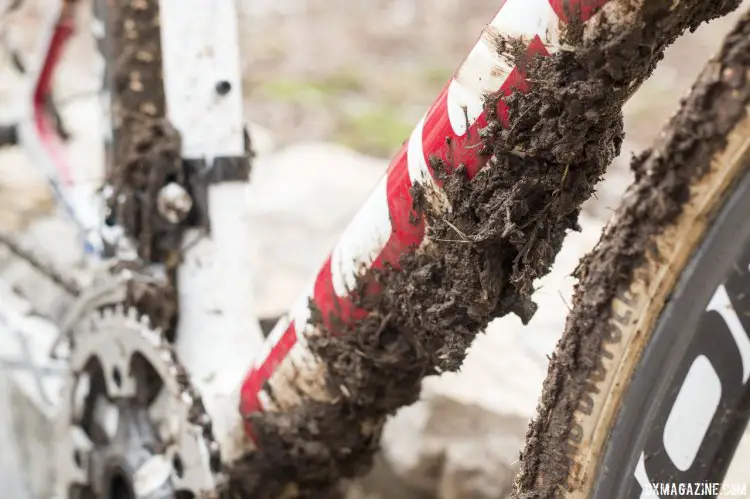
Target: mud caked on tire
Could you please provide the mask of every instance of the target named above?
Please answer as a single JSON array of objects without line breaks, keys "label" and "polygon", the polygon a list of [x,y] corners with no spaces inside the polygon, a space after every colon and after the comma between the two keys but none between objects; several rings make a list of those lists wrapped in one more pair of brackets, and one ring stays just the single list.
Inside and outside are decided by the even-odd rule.
[{"label": "mud caked on tire", "polygon": [[[530,427],[514,492],[519,497],[637,497],[652,484],[673,483],[684,488],[697,482],[721,482],[750,415],[750,391],[746,382],[750,371],[750,302],[745,298],[750,288],[750,227],[747,223],[750,199],[750,13],[745,14],[729,35],[719,53],[706,67],[691,92],[654,145],[632,162],[636,178],[594,250],[583,260],[576,273],[579,280],[565,330],[551,361],[537,413]],[[700,422],[692,427],[679,423],[687,399],[699,401],[689,418]]]}]

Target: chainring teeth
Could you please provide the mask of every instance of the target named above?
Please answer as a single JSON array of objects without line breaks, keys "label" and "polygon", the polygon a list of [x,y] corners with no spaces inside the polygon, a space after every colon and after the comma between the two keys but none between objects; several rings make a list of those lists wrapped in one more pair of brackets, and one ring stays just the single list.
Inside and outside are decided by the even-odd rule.
[{"label": "chainring teeth", "polygon": [[155,416],[151,408],[153,399],[145,409],[150,418],[157,418],[152,423],[153,429],[165,443],[161,453],[172,463],[171,484],[179,490],[186,490],[194,493],[196,497],[207,497],[214,493],[225,480],[220,468],[220,449],[212,434],[211,420],[204,408],[202,401],[170,344],[158,328],[152,328],[148,317],[140,314],[135,308],[116,305],[96,310],[80,320],[73,330],[71,345],[71,369],[62,398],[64,405],[57,427],[58,438],[61,442],[58,459],[58,484],[63,491],[86,476],[86,459],[80,457],[85,451],[74,437],[76,430],[85,435],[80,411],[76,405],[76,389],[92,359],[97,359],[104,377],[105,397],[130,400],[135,394],[135,379],[132,372],[134,356],[141,355],[158,376],[161,383],[157,398],[164,398],[165,408]]}]

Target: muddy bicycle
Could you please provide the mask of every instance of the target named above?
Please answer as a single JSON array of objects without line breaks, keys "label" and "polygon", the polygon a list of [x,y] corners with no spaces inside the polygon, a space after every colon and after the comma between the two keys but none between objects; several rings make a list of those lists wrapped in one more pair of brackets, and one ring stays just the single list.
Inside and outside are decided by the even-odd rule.
[{"label": "muddy bicycle", "polygon": [[[5,234],[2,245],[47,277],[62,293],[42,312],[10,285],[0,287],[0,325],[41,345],[65,375],[59,394],[44,393],[54,421],[54,457],[43,471],[55,475],[52,496],[61,498],[138,497],[336,498],[340,481],[368,471],[387,416],[417,400],[424,376],[458,370],[472,339],[494,319],[513,312],[526,323],[537,310],[531,298],[535,280],[548,272],[567,232],[577,229],[580,209],[622,144],[622,106],[656,66],[665,48],[684,31],[739,7],[739,1],[505,0],[467,57],[413,131],[292,310],[265,335],[253,313],[248,231],[241,213],[251,175],[251,142],[244,132],[236,17],[232,0],[93,1],[92,27],[102,65],[106,178],[101,190],[78,190],[65,157],[64,128],[51,104],[52,76],[82,7],[77,0],[60,1],[37,67],[26,67],[29,105],[21,119],[4,127],[0,137],[34,155],[88,256],[85,272],[53,267]],[[593,252],[583,259],[567,324],[550,363],[536,415],[530,425],[513,494],[522,497],[630,497],[732,493],[720,485],[750,416],[750,227],[744,222],[750,206],[750,16],[743,16],[654,144],[632,162],[635,178]],[[43,460],[44,449],[24,464],[31,468]]]}]

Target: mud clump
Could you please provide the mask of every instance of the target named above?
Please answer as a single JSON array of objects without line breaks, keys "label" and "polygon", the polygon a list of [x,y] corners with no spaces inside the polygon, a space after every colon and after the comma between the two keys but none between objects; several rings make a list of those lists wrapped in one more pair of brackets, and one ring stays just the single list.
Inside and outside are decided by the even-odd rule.
[{"label": "mud clump", "polygon": [[[182,239],[182,227],[169,223],[160,216],[156,208],[159,191],[168,182],[185,183],[186,174],[181,155],[182,145],[180,135],[166,118],[166,101],[163,76],[158,2],[142,2],[94,0],[93,13],[104,26],[108,36],[97,38],[97,48],[105,62],[104,86],[110,91],[112,142],[106,142],[106,182],[110,190],[106,195],[107,211],[106,224],[120,226],[133,241],[142,263],[164,263],[167,276],[166,282],[156,284],[160,277],[152,283],[131,282],[128,292],[128,303],[150,318],[153,326],[162,329],[170,341],[174,339],[178,308],[176,286],[176,271]],[[138,273],[145,269],[136,265]]]},{"label": "mud clump", "polygon": [[[139,256],[146,262],[164,262],[173,258],[181,243],[181,230],[158,215],[156,200],[160,189],[169,182],[186,183],[186,173],[181,157],[181,142],[179,134],[166,119],[166,101],[163,77],[158,3],[152,2],[135,3],[123,0],[113,0],[104,5],[104,0],[97,0],[94,4],[94,13],[104,24],[108,37],[98,40],[97,47],[105,61],[105,86],[111,91],[112,143],[107,145],[107,182],[113,190],[107,201],[109,212],[108,223],[120,225],[135,239]],[[166,262],[172,266],[177,262]]]},{"label": "mud clump", "polygon": [[714,156],[725,148],[727,135],[745,115],[750,98],[750,13],[745,15],[726,40],[721,52],[702,74],[680,111],[667,126],[661,140],[631,163],[637,178],[615,216],[616,223],[605,232],[595,249],[583,259],[576,272],[579,281],[575,290],[572,311],[568,318],[565,331],[552,359],[535,420],[530,425],[522,458],[522,467],[515,484],[515,495],[525,498],[553,497],[556,491],[566,489],[571,460],[570,449],[572,418],[583,397],[589,393],[602,352],[602,343],[610,336],[609,325],[613,315],[612,302],[625,291],[648,256],[657,257],[652,239],[677,219],[690,196],[690,186],[706,174]]},{"label": "mud clump", "polygon": [[[580,206],[595,191],[595,185],[619,151],[622,140],[622,105],[651,71],[666,48],[681,32],[736,6],[737,1],[709,2],[693,0],[679,2],[671,12],[665,2],[649,2],[629,13],[635,20],[626,24],[611,22],[612,32],[600,27],[594,39],[584,39],[582,29],[571,29],[568,35],[576,50],[522,62],[533,87],[530,94],[515,93],[504,100],[510,110],[510,127],[500,125],[496,113],[497,97],[488,96],[486,104],[491,124],[481,132],[488,164],[470,182],[462,165],[450,165],[431,159],[453,209],[450,214],[433,211],[418,188],[414,190],[415,208],[427,220],[429,242],[416,253],[402,257],[401,270],[387,269],[361,281],[357,301],[371,313],[355,325],[338,325],[333,336],[320,317],[312,321],[322,333],[308,339],[312,350],[328,368],[327,381],[330,392],[338,396],[335,404],[308,403],[283,413],[256,414],[252,419],[260,450],[246,456],[231,471],[231,490],[240,497],[269,498],[290,497],[337,498],[339,480],[366,473],[379,446],[380,431],[387,416],[418,399],[422,377],[459,369],[473,338],[492,320],[514,312],[526,323],[536,310],[531,298],[534,280],[548,272],[568,230],[576,230]],[[382,291],[374,296],[366,291],[374,279]]]},{"label": "mud clump", "polygon": [[136,240],[138,255],[146,262],[166,262],[170,267],[174,267],[182,238],[181,227],[170,223],[162,217],[157,209],[157,198],[162,187],[172,181],[182,185],[186,184],[187,174],[180,156],[181,144],[178,132],[164,119],[146,118],[142,116],[132,116],[123,120],[127,129],[127,134],[123,133],[115,148],[118,160],[106,178],[112,189],[112,195],[108,198],[109,220],[122,226]]}]

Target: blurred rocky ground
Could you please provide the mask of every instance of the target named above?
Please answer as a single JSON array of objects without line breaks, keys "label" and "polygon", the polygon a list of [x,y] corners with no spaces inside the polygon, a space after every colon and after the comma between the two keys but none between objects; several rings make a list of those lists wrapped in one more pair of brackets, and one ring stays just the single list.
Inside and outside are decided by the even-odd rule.
[{"label": "blurred rocky ground", "polygon": [[[246,116],[253,124],[251,131],[258,154],[250,194],[251,225],[258,246],[255,256],[259,310],[268,317],[282,312],[290,305],[387,166],[387,158],[401,144],[499,5],[498,0],[239,0]],[[461,372],[425,380],[423,401],[401,411],[387,426],[383,442],[384,451],[372,476],[352,485],[352,499],[483,499],[506,497],[528,420],[534,410],[550,353],[562,329],[574,281],[570,275],[581,255],[594,246],[602,227],[630,179],[629,155],[646,147],[673,111],[707,58],[716,48],[732,20],[717,22],[681,39],[626,108],[627,138],[622,152],[581,219],[582,232],[570,234],[551,274],[540,281],[536,299],[541,309],[525,329],[514,316],[495,321],[474,345]],[[99,148],[94,124],[98,118],[95,96],[96,74],[90,37],[84,32],[76,38],[56,80],[57,99],[74,134],[71,150],[78,182],[97,183]],[[38,220],[51,214],[52,202],[45,183],[20,151],[1,151],[0,156],[0,230],[27,231],[40,248],[60,240]],[[25,9],[14,20],[0,20],[0,38],[31,55],[39,24],[55,0],[27,0]],[[0,49],[0,123],[20,113],[19,80],[10,73],[8,55]],[[0,453],[0,493],[18,488],[17,458],[7,446]],[[0,431],[9,431],[9,405],[0,400]],[[750,469],[750,444],[741,448],[744,469]]]}]

